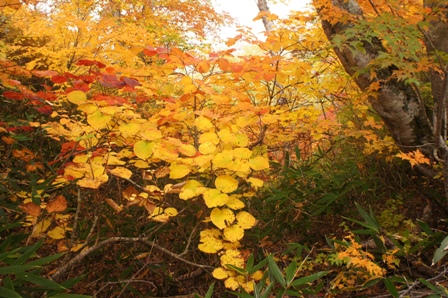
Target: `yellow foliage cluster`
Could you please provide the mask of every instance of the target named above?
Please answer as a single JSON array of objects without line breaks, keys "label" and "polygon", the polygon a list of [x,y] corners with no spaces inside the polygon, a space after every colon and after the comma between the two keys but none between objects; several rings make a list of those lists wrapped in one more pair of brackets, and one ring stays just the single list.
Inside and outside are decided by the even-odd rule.
[{"label": "yellow foliage cluster", "polygon": [[350,234],[344,238],[346,245],[335,244],[335,248],[337,252],[334,259],[341,261],[346,265],[346,270],[341,271],[332,281],[332,288],[350,291],[370,280],[380,278],[384,276],[387,271],[376,264],[373,255],[363,249],[362,245],[355,240],[353,234]]}]

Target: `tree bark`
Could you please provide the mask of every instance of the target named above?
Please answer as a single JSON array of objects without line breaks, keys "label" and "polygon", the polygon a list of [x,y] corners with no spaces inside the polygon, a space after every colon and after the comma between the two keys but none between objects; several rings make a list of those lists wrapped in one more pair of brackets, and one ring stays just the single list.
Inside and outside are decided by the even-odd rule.
[{"label": "tree bark", "polygon": [[[260,12],[269,12],[269,6],[268,8],[267,0],[258,0],[257,5]],[[273,27],[273,25],[271,21],[265,16],[263,16],[262,19],[264,26],[267,32],[268,32],[272,31]]]},{"label": "tree bark", "polygon": [[[358,39],[362,44],[366,52],[354,51],[347,46],[334,47],[335,52],[347,73],[352,76],[357,85],[363,90],[367,90],[373,82],[381,82],[377,95],[368,97],[372,107],[382,119],[394,140],[403,152],[419,149],[432,158],[434,139],[434,132],[424,106],[419,95],[412,86],[396,79],[392,78],[393,71],[398,68],[391,66],[377,71],[376,78],[372,79],[369,73],[362,73],[355,76],[357,72],[364,69],[376,59],[381,52],[387,52],[379,38],[373,38],[369,40]],[[337,35],[343,35],[345,30],[354,27],[352,23],[333,22],[323,15],[328,7],[320,7],[315,3],[316,8],[322,20],[322,26],[327,37],[330,41]],[[332,0],[331,5],[352,15],[362,17],[362,12],[356,0],[345,1],[341,0]]]},{"label": "tree bark", "polygon": [[[395,65],[375,70],[376,77],[372,78],[368,72],[362,72],[367,66],[372,65],[381,53],[388,53],[381,39],[376,37],[366,38],[360,32],[337,46],[334,44],[334,50],[345,70],[362,90],[368,90],[373,83],[381,83],[376,96],[370,96],[369,101],[372,107],[379,115],[396,143],[403,152],[415,151],[417,148],[433,161],[442,164],[446,202],[448,208],[448,164],[447,125],[448,75],[447,57],[448,51],[448,25],[445,21],[448,17],[448,7],[445,1],[437,0],[424,0],[422,10],[430,8],[432,12],[425,21],[432,25],[425,30],[417,24],[417,28],[421,33],[421,37],[426,47],[426,53],[432,63],[426,83],[430,82],[432,98],[425,103],[417,86],[400,81],[393,77],[394,71],[399,70]],[[354,31],[357,20],[365,18],[357,0],[329,0],[322,4],[321,0],[313,0],[327,38],[331,41],[337,36],[344,36],[348,29]],[[335,10],[339,10],[352,18],[343,21],[331,19],[328,15]],[[428,176],[433,176],[436,172],[431,166],[419,165],[422,173]],[[350,47],[351,42],[357,42],[362,44],[365,51]]]}]

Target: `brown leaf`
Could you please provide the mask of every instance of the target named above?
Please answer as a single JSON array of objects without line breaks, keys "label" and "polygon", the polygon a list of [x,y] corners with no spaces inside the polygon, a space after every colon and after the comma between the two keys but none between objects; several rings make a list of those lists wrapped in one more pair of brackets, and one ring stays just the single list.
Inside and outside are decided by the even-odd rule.
[{"label": "brown leaf", "polygon": [[107,198],[105,200],[108,205],[118,213],[120,213],[122,211],[123,207],[122,205],[118,205],[114,200]]},{"label": "brown leaf", "polygon": [[41,211],[41,207],[33,202],[29,202],[18,207],[24,211],[28,214],[32,216],[37,217],[40,215]]},{"label": "brown leaf", "polygon": [[60,195],[46,205],[46,209],[48,213],[57,212],[62,212],[66,210],[67,208],[67,202],[64,196]]},{"label": "brown leaf", "polygon": [[155,209],[156,205],[152,202],[148,200],[144,200],[142,203],[142,204],[148,212],[149,214],[153,214],[152,213]]},{"label": "brown leaf", "polygon": [[57,242],[57,252],[65,252],[69,250],[68,248],[67,241],[65,240],[61,240]]},{"label": "brown leaf", "polygon": [[139,193],[132,185],[129,185],[126,189],[122,191],[122,194],[125,199],[130,200],[135,200],[131,198],[133,197],[136,198]]},{"label": "brown leaf", "polygon": [[158,168],[155,172],[155,177],[157,178],[161,178],[167,176],[170,172],[170,168],[168,167],[160,167],[162,168]]}]

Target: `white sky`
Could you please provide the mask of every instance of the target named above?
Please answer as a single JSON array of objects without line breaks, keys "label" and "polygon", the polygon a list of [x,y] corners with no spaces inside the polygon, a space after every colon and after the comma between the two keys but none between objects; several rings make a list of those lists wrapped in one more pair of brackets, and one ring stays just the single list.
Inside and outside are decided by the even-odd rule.
[{"label": "white sky", "polygon": [[[231,16],[235,18],[240,25],[246,26],[252,28],[252,32],[260,38],[263,35],[261,34],[265,29],[261,20],[256,21],[252,21],[257,15],[259,11],[257,5],[257,0],[219,0],[215,2],[217,11],[227,11]],[[267,1],[271,12],[277,15],[281,18],[285,18],[291,10],[305,10],[307,5],[311,1],[307,0],[285,0],[286,4],[272,4]],[[222,33],[221,37],[225,38],[234,37],[238,34],[235,28],[227,28]]]}]

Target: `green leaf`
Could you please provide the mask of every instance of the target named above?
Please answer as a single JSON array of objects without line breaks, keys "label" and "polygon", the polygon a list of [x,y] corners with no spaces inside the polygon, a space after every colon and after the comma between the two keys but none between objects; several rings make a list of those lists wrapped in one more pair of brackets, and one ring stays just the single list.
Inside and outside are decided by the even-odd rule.
[{"label": "green leaf", "polygon": [[444,257],[448,252],[448,236],[442,241],[441,245],[436,251],[433,258],[432,262],[432,266]]},{"label": "green leaf", "polygon": [[69,280],[64,281],[59,284],[65,288],[69,289],[70,288],[76,284],[83,278],[85,277],[85,275],[81,275]]},{"label": "green leaf", "polygon": [[43,243],[43,239],[42,239],[38,241],[38,242],[31,246],[29,246],[27,250],[12,264],[17,265],[18,265],[22,264],[32,256],[39,248],[42,244]]},{"label": "green leaf", "polygon": [[328,274],[331,271],[322,271],[305,277],[303,277],[292,282],[290,286],[295,287],[307,284],[312,282]]},{"label": "green leaf", "polygon": [[57,283],[53,281],[30,273],[19,273],[21,274],[17,274],[17,277],[22,280],[50,289],[60,289],[65,290],[66,288]]},{"label": "green leaf", "polygon": [[426,280],[422,278],[418,278],[418,282],[419,281],[433,291],[433,292],[438,293],[440,292],[440,289]]},{"label": "green leaf", "polygon": [[300,160],[301,159],[301,155],[300,148],[297,146],[295,146],[295,153],[297,160]]},{"label": "green leaf", "polygon": [[206,298],[212,298],[213,291],[214,287],[214,283],[212,283],[209,288],[205,296],[203,297]]},{"label": "green leaf", "polygon": [[393,283],[390,279],[386,278],[385,277],[384,282],[385,284],[387,289],[391,295],[395,298],[400,296],[399,292],[398,291]]},{"label": "green leaf", "polygon": [[56,254],[41,258],[27,263],[27,265],[39,266],[42,265],[49,263],[50,263],[55,260],[59,258],[65,254],[66,253],[58,253],[60,254]]},{"label": "green leaf", "polygon": [[285,274],[286,280],[286,284],[289,286],[295,277],[297,272],[297,264],[296,260],[293,260],[289,265],[286,270]]},{"label": "green leaf", "polygon": [[286,286],[286,281],[280,269],[274,260],[272,255],[270,255],[266,258],[268,258],[268,266],[269,274],[274,278],[270,278],[271,280],[276,279],[284,289]]},{"label": "green leaf", "polygon": [[250,254],[246,263],[246,271],[249,272],[250,272],[251,268],[252,269],[254,262],[254,258],[253,254]]},{"label": "green leaf", "polygon": [[374,215],[372,210],[370,206],[369,207],[369,213],[368,213],[357,203],[356,202],[356,207],[363,218],[370,226],[372,226],[375,231],[378,232],[380,231],[380,226]]},{"label": "green leaf", "polygon": [[253,298],[253,296],[246,293],[230,292],[232,294],[238,297],[245,298]]},{"label": "green leaf", "polygon": [[246,273],[246,271],[242,268],[240,268],[230,264],[228,264],[224,265],[228,268],[229,268],[242,275],[245,275]]},{"label": "green leaf", "polygon": [[57,294],[48,296],[50,298],[91,298],[92,296],[85,295],[73,294],[69,294],[59,293],[61,294]]},{"label": "green leaf", "polygon": [[39,266],[29,265],[19,265],[17,266],[12,266],[0,267],[0,274],[16,274],[26,272],[24,271],[29,270],[37,267]]},{"label": "green leaf", "polygon": [[16,292],[12,290],[2,287],[0,287],[0,297],[13,298],[21,298],[23,297]]}]

